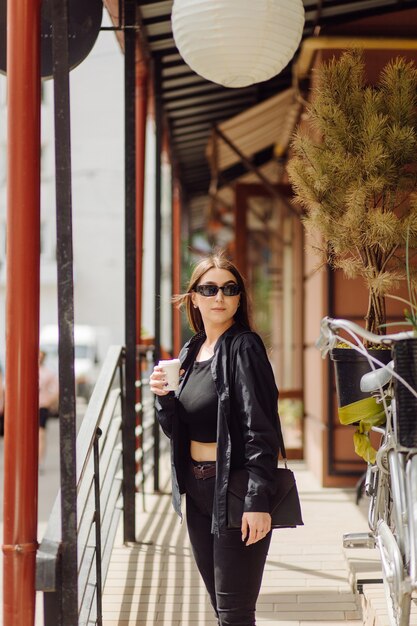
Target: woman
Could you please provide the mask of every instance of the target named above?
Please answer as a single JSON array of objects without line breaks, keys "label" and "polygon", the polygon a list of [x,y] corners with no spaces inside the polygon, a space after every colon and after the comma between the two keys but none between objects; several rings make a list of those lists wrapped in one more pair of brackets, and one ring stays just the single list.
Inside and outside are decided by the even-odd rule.
[{"label": "woman", "polygon": [[[159,420],[163,430],[171,440],[173,500],[174,509],[181,515],[181,494],[186,492],[186,520],[191,544],[196,562],[209,594],[220,626],[253,626],[255,622],[255,608],[271,538],[271,518],[269,512],[269,498],[273,472],[277,465],[279,446],[279,420],[277,412],[278,392],[264,346],[259,336],[250,330],[247,297],[243,280],[237,268],[220,253],[202,261],[195,267],[186,293],[180,298],[185,305],[189,321],[196,334],[183,348],[179,356],[182,366],[179,391],[175,393],[164,390],[166,383],[162,369],[156,365],[150,379],[152,392],[158,396],[156,404]],[[240,532],[227,529],[226,498],[229,472],[242,467],[248,469],[249,479]]]}]

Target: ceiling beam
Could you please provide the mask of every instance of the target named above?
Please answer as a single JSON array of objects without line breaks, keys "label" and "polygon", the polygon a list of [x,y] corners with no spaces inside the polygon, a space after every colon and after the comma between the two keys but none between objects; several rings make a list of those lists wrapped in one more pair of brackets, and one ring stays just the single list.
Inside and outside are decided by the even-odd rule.
[{"label": "ceiling beam", "polygon": [[164,76],[164,70],[168,69],[181,67],[186,68],[189,73],[195,73],[187,66],[182,58],[177,59],[168,61],[164,61],[164,59],[162,59],[162,72]]},{"label": "ceiling beam", "polygon": [[213,111],[207,114],[199,115],[194,116],[190,115],[184,118],[179,118],[177,119],[171,118],[171,123],[173,126],[173,128],[188,127],[190,126],[190,119],[195,123],[200,122],[205,123],[209,121],[213,121],[217,120],[219,122],[232,116],[242,111],[242,106],[236,106],[232,108],[225,111]]},{"label": "ceiling beam", "polygon": [[164,93],[172,91],[178,89],[187,87],[189,85],[198,85],[202,84],[206,85],[207,81],[193,72],[189,72],[186,75],[182,74],[171,77],[164,78],[162,84],[163,85]]},{"label": "ceiling beam", "polygon": [[165,22],[170,22],[171,18],[170,14],[162,14],[164,15],[160,15],[148,18],[143,17],[143,23],[145,26],[149,26],[162,23]]},{"label": "ceiling beam", "polygon": [[171,132],[174,138],[174,139],[178,139],[189,136],[194,136],[195,133],[204,132],[210,133],[212,125],[209,121],[206,123],[201,123],[193,124],[183,128],[171,128]]},{"label": "ceiling beam", "polygon": [[193,135],[183,138],[177,138],[173,137],[176,146],[180,147],[181,146],[201,145],[206,143],[210,135],[210,131],[207,132],[201,133],[194,137]]},{"label": "ceiling beam", "polygon": [[224,94],[224,90],[221,86],[209,83],[205,80],[204,82],[195,84],[181,88],[179,87],[168,89],[164,89],[164,102],[170,102],[179,100],[183,100],[188,96],[198,95],[201,100],[202,97],[212,95],[213,93]]},{"label": "ceiling beam", "polygon": [[166,111],[170,120],[177,120],[185,118],[190,119],[200,114],[217,112],[220,117],[223,113],[223,118],[231,116],[230,109],[242,111],[246,106],[255,104],[253,98],[246,98],[244,99],[221,101],[218,100],[208,105],[177,107],[172,111],[167,106]]}]

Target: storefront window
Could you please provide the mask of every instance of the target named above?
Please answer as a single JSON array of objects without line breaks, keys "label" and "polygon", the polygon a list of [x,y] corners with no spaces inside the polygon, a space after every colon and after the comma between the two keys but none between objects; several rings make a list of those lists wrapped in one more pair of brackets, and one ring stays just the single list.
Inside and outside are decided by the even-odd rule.
[{"label": "storefront window", "polygon": [[302,352],[301,293],[302,288],[300,226],[296,219],[289,211],[285,201],[263,196],[250,196],[247,200],[246,224],[247,228],[247,270],[249,291],[252,303],[254,327],[261,336],[266,346],[280,391],[279,409],[288,449],[302,450],[302,422],[303,418],[301,356]]}]

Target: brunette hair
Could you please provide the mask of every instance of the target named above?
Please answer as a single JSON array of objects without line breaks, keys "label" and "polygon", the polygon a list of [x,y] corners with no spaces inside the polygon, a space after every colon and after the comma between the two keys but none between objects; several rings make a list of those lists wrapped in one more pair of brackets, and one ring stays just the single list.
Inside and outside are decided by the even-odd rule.
[{"label": "brunette hair", "polygon": [[246,290],[245,281],[238,269],[227,257],[224,251],[220,250],[203,259],[195,265],[188,284],[186,293],[174,297],[174,301],[178,303],[180,308],[185,307],[188,321],[193,331],[197,332],[204,330],[204,326],[201,314],[198,308],[194,308],[192,303],[191,294],[204,274],[211,269],[215,268],[227,270],[234,276],[240,288],[240,303],[234,317],[235,321],[241,324],[247,328],[251,329],[248,298]]}]

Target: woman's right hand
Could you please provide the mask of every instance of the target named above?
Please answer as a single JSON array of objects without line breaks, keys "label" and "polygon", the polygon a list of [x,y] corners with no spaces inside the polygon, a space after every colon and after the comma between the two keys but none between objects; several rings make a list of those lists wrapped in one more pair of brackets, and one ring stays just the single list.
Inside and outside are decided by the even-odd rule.
[{"label": "woman's right hand", "polygon": [[[162,367],[156,365],[150,377],[150,389],[154,394],[160,396],[164,396],[171,392],[166,390],[167,380],[164,372]],[[180,371],[180,376],[184,374],[186,370],[182,369]]]},{"label": "woman's right hand", "polygon": [[167,382],[165,374],[162,367],[156,365],[154,368],[152,373],[150,377],[150,388],[153,393],[158,396],[163,396],[168,395],[169,391],[165,389]]}]

